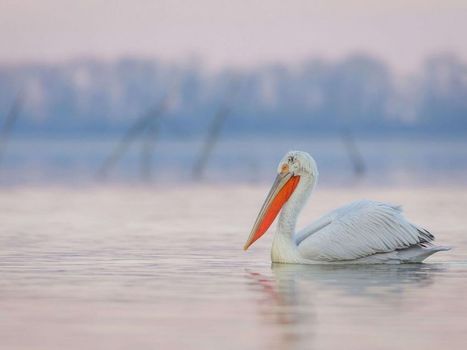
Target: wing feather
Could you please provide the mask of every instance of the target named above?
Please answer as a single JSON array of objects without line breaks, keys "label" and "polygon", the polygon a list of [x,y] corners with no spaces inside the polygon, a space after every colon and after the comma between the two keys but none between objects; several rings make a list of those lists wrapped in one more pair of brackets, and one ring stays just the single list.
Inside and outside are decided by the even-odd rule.
[{"label": "wing feather", "polygon": [[[361,258],[379,253],[385,253],[407,248],[420,244],[431,242],[435,238],[431,233],[408,222],[402,214],[401,207],[379,202],[365,200],[352,203],[336,210],[327,215],[318,221],[318,225],[310,225],[308,230],[300,231],[296,239],[300,253],[305,257],[312,260],[325,260],[329,261],[352,260]],[[323,227],[322,222],[328,223]]]}]

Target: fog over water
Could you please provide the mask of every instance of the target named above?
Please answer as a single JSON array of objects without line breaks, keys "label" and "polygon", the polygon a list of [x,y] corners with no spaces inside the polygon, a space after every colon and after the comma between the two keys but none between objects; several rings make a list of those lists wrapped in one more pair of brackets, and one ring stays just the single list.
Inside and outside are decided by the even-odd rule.
[{"label": "fog over water", "polygon": [[[207,160],[201,179],[194,179],[193,172],[205,141],[201,138],[195,139],[162,139],[157,141],[149,160],[144,157],[144,140],[135,140],[108,171],[106,178],[99,177],[99,170],[121,141],[117,138],[90,138],[86,139],[70,138],[45,138],[14,139],[8,144],[0,164],[0,183],[4,185],[39,184],[83,184],[92,185],[110,183],[144,184],[189,183],[200,180],[206,183],[225,183],[268,184],[272,182],[277,164],[285,152],[295,149],[308,151],[316,159],[320,173],[320,186],[390,186],[399,185],[422,186],[446,186],[465,185],[467,180],[467,143],[463,138],[403,137],[392,138],[376,137],[355,137],[352,144],[338,134],[333,136],[288,136],[264,137],[254,136],[239,138],[221,138],[215,145]],[[363,168],[361,173],[356,172],[354,154],[356,148]],[[144,167],[151,167],[150,176],[145,176]]]}]

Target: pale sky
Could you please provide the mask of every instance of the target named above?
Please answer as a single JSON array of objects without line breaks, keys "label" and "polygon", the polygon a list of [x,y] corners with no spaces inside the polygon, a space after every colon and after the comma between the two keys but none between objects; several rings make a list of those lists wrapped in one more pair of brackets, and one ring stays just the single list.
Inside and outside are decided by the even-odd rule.
[{"label": "pale sky", "polygon": [[467,0],[396,0],[388,1],[366,0],[253,0],[249,1],[201,0],[196,1],[158,0],[113,1],[107,0],[43,0],[39,1],[1,0],[0,5],[0,62],[49,61],[56,62],[77,57],[94,57],[112,59],[129,55],[161,58],[165,60],[180,60],[197,55],[210,67],[216,68],[231,65],[249,66],[269,62],[293,63],[310,56],[338,59],[356,52],[367,52],[385,60],[396,69],[411,70],[418,66],[426,55],[439,52],[453,52],[467,60]]}]

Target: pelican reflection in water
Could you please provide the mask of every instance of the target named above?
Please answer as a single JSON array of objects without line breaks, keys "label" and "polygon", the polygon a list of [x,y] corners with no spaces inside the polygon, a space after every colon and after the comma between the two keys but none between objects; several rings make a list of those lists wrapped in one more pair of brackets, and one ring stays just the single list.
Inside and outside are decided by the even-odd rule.
[{"label": "pelican reflection in water", "polygon": [[[338,317],[345,314],[344,320],[352,319],[356,311],[377,319],[381,316],[381,309],[401,313],[418,301],[411,296],[412,291],[421,287],[427,287],[435,282],[435,275],[445,270],[438,264],[364,265],[309,265],[272,263],[272,276],[268,277],[264,274],[246,270],[249,287],[256,292],[258,313],[265,324],[277,325],[270,340],[272,348],[286,349],[301,348],[310,348],[320,323],[329,321],[323,320],[323,315]],[[331,324],[323,327],[335,326]]]}]

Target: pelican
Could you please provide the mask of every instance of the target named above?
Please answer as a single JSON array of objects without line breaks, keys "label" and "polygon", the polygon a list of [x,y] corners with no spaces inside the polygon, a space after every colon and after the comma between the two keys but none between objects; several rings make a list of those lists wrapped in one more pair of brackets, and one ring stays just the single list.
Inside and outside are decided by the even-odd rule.
[{"label": "pelican", "polygon": [[277,229],[273,239],[271,254],[272,263],[308,264],[341,264],[345,263],[362,264],[387,263],[419,263],[436,252],[449,250],[449,247],[436,246],[432,243],[434,236],[426,230],[410,222],[403,216],[401,207],[376,201],[362,200],[351,203],[330,212],[298,232],[295,232],[297,218],[317,183],[318,173],[316,162],[308,153],[300,151],[289,151],[279,163],[277,176],[255,222],[244,248],[245,251],[266,232],[280,211]]}]

